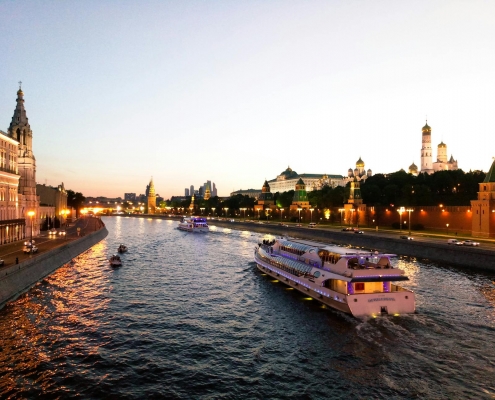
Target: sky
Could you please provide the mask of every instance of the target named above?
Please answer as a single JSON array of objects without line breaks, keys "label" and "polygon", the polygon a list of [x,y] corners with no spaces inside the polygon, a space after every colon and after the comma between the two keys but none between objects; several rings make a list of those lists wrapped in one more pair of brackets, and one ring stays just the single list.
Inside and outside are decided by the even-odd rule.
[{"label": "sky", "polygon": [[233,190],[258,188],[290,166],[295,172],[346,175],[360,157],[374,174],[407,170],[413,162],[420,167],[421,134],[426,118],[432,129],[433,152],[442,140],[462,170],[488,170],[495,155],[495,1],[412,1],[219,1],[0,1],[0,130],[7,131],[14,111],[18,81],[22,81],[26,109],[33,134],[33,150],[37,160],[37,182],[55,186],[63,182],[66,188],[91,196],[123,197],[125,192],[143,193],[152,176],[157,193],[165,198],[184,194],[184,188],[214,181],[220,196],[228,196]]}]

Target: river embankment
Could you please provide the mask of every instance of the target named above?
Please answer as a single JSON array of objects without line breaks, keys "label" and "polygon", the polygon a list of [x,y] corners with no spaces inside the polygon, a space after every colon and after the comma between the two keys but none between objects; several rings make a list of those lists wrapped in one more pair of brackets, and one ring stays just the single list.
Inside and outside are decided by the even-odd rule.
[{"label": "river embankment", "polygon": [[74,258],[83,253],[102,240],[109,234],[105,226],[102,223],[97,230],[79,237],[69,240],[63,241],[61,245],[53,248],[31,258],[28,258],[18,263],[9,265],[4,267],[0,270],[0,309],[4,307],[8,302],[12,301],[35,285],[38,282],[72,260]]},{"label": "river embankment", "polygon": [[[426,237],[416,240],[404,240],[396,236],[391,236],[378,231],[366,230],[364,234],[360,235],[342,231],[338,229],[325,228],[321,229],[304,226],[299,227],[294,225],[283,226],[278,224],[260,224],[251,222],[220,220],[211,220],[208,225],[239,230],[246,230],[264,234],[268,234],[291,237],[365,248],[400,255],[419,258],[453,266],[490,271],[495,271],[495,249],[484,247],[472,247],[447,245],[447,239],[443,242],[430,240]],[[180,217],[171,217],[160,215],[145,215],[126,215],[122,217],[154,219],[177,219]]]}]

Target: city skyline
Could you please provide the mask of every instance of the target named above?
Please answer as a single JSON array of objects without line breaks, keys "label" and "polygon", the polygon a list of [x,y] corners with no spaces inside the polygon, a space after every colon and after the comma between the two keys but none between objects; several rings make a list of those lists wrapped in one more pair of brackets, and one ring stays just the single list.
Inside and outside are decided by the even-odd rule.
[{"label": "city skyline", "polygon": [[111,2],[49,3],[25,2],[0,3],[0,11],[6,18],[0,30],[0,45],[5,55],[0,74],[0,130],[7,131],[14,110],[18,81],[22,81],[27,115],[32,129],[38,184],[60,185],[88,196],[120,197],[126,192],[138,192],[153,175],[157,191],[165,198],[184,193],[185,182],[202,182],[206,175],[220,188],[219,197],[238,189],[260,188],[263,180],[275,177],[288,166],[300,173],[323,173],[344,175],[360,157],[375,174],[406,170],[413,162],[420,167],[421,129],[427,118],[432,130],[432,149],[443,141],[464,171],[479,169],[487,172],[494,155],[495,61],[490,38],[495,36],[491,20],[495,4],[482,2],[417,1],[413,4],[382,1],[368,4],[331,1],[250,3],[154,2],[116,4]]}]

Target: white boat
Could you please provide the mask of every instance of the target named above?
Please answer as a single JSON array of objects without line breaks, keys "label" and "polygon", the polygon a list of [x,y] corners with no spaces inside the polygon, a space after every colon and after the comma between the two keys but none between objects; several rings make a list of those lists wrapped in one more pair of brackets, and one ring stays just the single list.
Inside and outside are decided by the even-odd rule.
[{"label": "white boat", "polygon": [[120,256],[116,255],[112,255],[109,260],[110,265],[113,267],[117,267],[122,265],[121,259]]},{"label": "white boat", "polygon": [[206,218],[198,217],[183,217],[179,223],[178,228],[180,230],[191,232],[208,233],[209,229]]},{"label": "white boat", "polygon": [[328,306],[357,317],[375,317],[381,315],[401,315],[415,312],[415,294],[410,290],[401,287],[392,282],[409,280],[403,270],[393,267],[389,260],[395,254],[384,254],[352,249],[310,241],[291,239],[275,239],[271,241],[265,240],[255,248],[254,256],[258,269],[270,276]]}]

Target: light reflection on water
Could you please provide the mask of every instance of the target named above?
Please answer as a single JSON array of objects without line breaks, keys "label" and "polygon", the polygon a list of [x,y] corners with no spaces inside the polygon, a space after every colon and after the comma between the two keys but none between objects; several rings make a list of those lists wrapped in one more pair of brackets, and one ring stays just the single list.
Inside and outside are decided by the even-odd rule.
[{"label": "light reflection on water", "polygon": [[[104,219],[110,233],[108,238],[77,258],[73,265],[66,265],[0,312],[0,398],[27,398],[41,397],[126,398],[164,397],[169,398],[350,398],[494,398],[495,350],[490,344],[495,340],[494,308],[495,298],[494,274],[475,273],[400,256],[395,262],[411,279],[403,284],[416,292],[418,314],[361,321],[328,308],[257,271],[252,260],[253,250],[261,235],[245,231],[212,227],[209,235],[196,235],[177,231],[175,221],[116,217]],[[124,242],[130,250],[121,256],[125,264],[119,269],[109,268],[107,258]]]}]

